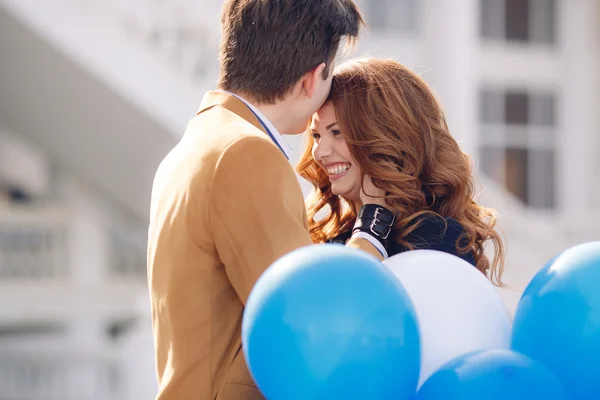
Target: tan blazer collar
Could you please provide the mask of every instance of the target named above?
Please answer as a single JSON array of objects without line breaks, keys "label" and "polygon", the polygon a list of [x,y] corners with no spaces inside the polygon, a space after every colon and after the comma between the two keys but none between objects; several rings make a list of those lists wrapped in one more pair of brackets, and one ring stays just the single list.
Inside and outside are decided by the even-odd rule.
[{"label": "tan blazer collar", "polygon": [[267,133],[255,115],[244,102],[237,97],[223,91],[214,90],[206,93],[203,98],[197,115],[215,106],[220,106],[234,113],[253,125],[265,133]]}]

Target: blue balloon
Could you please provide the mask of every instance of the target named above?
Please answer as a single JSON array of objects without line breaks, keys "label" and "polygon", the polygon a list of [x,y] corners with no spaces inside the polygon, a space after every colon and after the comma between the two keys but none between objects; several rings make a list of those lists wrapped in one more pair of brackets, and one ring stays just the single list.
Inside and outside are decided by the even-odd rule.
[{"label": "blue balloon", "polygon": [[544,364],[561,380],[573,398],[580,399],[600,399],[600,242],[591,242],[578,245],[566,250],[536,274],[526,289],[517,307],[513,327],[512,348]]},{"label": "blue balloon", "polygon": [[242,325],[242,335],[244,352],[249,369],[257,385],[268,400],[276,400],[397,399],[409,398],[415,395],[420,369],[420,344],[416,315],[411,301],[400,283],[385,266],[373,257],[362,251],[338,245],[329,244],[308,246],[291,252],[274,263],[258,280],[248,299]]},{"label": "blue balloon", "polygon": [[562,384],[551,372],[540,363],[514,351],[501,349],[479,351],[464,355],[453,360],[443,366],[426,381],[417,393],[416,400],[530,400],[534,399],[555,400],[566,400],[570,398]]}]

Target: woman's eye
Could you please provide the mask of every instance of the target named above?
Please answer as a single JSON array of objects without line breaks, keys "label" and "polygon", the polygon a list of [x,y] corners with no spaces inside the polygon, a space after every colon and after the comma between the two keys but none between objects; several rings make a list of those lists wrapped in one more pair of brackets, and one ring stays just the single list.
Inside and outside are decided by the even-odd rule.
[{"label": "woman's eye", "polygon": [[332,129],[334,130],[331,130],[332,134],[335,136],[341,135],[341,131],[336,129]]},{"label": "woman's eye", "polygon": [[320,134],[319,134],[315,132],[314,131],[311,135],[314,139],[318,139],[320,138]]}]

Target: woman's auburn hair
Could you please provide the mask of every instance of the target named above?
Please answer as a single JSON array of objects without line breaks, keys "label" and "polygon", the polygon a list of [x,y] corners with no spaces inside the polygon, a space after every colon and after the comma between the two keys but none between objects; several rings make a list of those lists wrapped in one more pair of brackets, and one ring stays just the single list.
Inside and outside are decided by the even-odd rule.
[{"label": "woman's auburn hair", "polygon": [[[396,241],[410,249],[415,246],[406,240],[426,215],[445,218],[454,218],[464,228],[464,232],[457,242],[456,247],[459,254],[473,252],[477,268],[495,283],[500,284],[504,263],[503,241],[495,227],[497,219],[495,210],[479,206],[474,198],[474,185],[470,159],[461,149],[450,133],[442,110],[429,86],[416,74],[395,60],[363,58],[346,62],[335,68],[329,100],[333,103],[338,124],[354,159],[359,165],[363,173],[371,177],[374,185],[386,192],[385,200],[397,216],[395,225]],[[297,167],[298,173],[316,188],[307,199],[307,207],[311,238],[316,243],[323,243],[352,228],[356,217],[354,204],[332,193],[328,176],[313,159],[312,152],[314,141],[309,134],[308,143]],[[484,243],[489,240],[494,244],[493,263],[489,262],[484,250]],[[318,212],[325,212],[324,218],[315,218]]]}]

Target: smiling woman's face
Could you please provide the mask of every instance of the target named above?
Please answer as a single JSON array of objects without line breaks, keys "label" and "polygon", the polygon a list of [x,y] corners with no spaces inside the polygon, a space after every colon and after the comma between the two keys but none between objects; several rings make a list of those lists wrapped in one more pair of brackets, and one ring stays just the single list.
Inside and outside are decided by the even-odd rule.
[{"label": "smiling woman's face", "polygon": [[360,202],[361,178],[361,172],[360,168],[351,155],[347,144],[337,122],[333,102],[327,102],[314,114],[310,128],[310,133],[314,139],[314,143],[312,151],[313,158],[317,163],[327,174],[331,183],[331,191],[336,195],[340,195],[351,201]]}]

